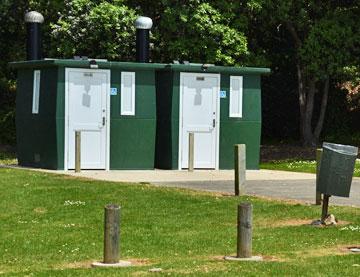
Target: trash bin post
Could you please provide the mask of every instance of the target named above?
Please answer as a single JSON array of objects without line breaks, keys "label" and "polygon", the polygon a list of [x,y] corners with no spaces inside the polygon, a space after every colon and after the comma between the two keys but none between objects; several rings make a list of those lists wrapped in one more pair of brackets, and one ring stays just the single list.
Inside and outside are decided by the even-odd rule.
[{"label": "trash bin post", "polygon": [[330,195],[324,195],[322,209],[321,223],[324,224],[325,220],[328,216],[328,208]]},{"label": "trash bin post", "polygon": [[318,182],[320,169],[322,153],[322,148],[318,148],[317,150],[316,148],[316,199],[315,204],[317,205],[321,205],[322,196],[320,191],[319,193],[319,186]]}]

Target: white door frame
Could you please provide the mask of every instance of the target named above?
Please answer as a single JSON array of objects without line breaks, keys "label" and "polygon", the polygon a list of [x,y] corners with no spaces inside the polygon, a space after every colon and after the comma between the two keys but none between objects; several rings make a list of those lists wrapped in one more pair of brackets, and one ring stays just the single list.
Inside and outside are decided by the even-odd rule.
[{"label": "white door frame", "polygon": [[108,88],[106,92],[106,122],[105,126],[106,130],[106,145],[105,150],[106,148],[105,159],[105,170],[108,171],[110,167],[110,74],[110,70],[106,69],[98,69],[76,68],[65,68],[65,110],[64,119],[65,123],[64,138],[64,170],[67,171],[68,169],[68,143],[69,121],[68,113],[69,105],[69,73],[72,72],[98,73],[105,73],[107,77],[106,82]]},{"label": "white door frame", "polygon": [[178,162],[178,169],[181,170],[182,168],[181,164],[182,162],[182,139],[183,131],[182,133],[183,125],[183,108],[182,110],[183,102],[183,87],[184,77],[189,76],[194,76],[213,77],[217,77],[218,83],[216,89],[217,93],[216,94],[216,119],[214,131],[216,132],[215,137],[216,141],[215,158],[215,170],[219,170],[219,146],[220,124],[220,74],[212,73],[198,73],[190,72],[183,73],[185,72],[180,72],[180,82],[179,87],[180,85],[179,110],[179,133]]}]

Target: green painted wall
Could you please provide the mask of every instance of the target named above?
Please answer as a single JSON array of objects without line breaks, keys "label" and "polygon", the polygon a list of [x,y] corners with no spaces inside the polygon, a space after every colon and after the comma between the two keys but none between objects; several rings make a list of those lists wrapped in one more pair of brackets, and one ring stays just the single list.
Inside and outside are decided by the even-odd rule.
[{"label": "green painted wall", "polygon": [[111,100],[110,139],[110,169],[154,169],[155,149],[156,123],[156,107],[155,84],[155,70],[135,70],[135,116],[128,116],[120,115],[121,93],[120,89],[122,68],[115,68],[111,70],[111,87],[116,87],[119,95],[111,96]]},{"label": "green painted wall", "polygon": [[23,166],[40,167],[54,169],[58,168],[56,137],[56,123],[55,119],[56,105],[57,68],[41,68],[39,105],[39,114],[32,114],[33,84],[33,69],[23,69],[18,71],[18,78],[16,114],[17,144],[17,149],[19,164]]},{"label": "green painted wall", "polygon": [[[227,91],[227,98],[220,98],[220,131],[219,154],[219,169],[230,169],[234,167],[233,160],[233,144],[246,144],[247,164],[247,169],[258,169],[259,165],[259,155],[261,131],[261,100],[260,75],[256,74],[241,74],[243,77],[243,118],[229,118],[229,96],[230,74],[221,73],[221,90]],[[157,113],[158,119],[155,167],[166,169],[178,169],[178,163],[179,125],[179,87],[180,71],[158,71],[156,83],[157,85]],[[237,74],[231,74],[233,77]]]},{"label": "green painted wall", "polygon": [[232,169],[234,166],[234,161],[233,144],[246,144],[246,163],[248,169],[258,169],[259,167],[260,146],[261,130],[261,80],[259,75],[249,75],[243,74],[243,118],[229,118],[229,96],[230,74],[221,74],[221,90],[225,90],[227,93],[227,98],[220,98],[220,133],[219,166],[222,169]]}]

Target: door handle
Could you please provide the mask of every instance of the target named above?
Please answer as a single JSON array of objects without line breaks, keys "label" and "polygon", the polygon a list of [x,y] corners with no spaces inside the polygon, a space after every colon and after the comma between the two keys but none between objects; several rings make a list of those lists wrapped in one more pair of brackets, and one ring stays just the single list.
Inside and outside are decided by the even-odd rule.
[{"label": "door handle", "polygon": [[102,126],[105,126],[106,121],[105,117],[102,117]]},{"label": "door handle", "polygon": [[212,125],[214,129],[215,127],[216,121],[217,120],[213,119],[213,124]]}]

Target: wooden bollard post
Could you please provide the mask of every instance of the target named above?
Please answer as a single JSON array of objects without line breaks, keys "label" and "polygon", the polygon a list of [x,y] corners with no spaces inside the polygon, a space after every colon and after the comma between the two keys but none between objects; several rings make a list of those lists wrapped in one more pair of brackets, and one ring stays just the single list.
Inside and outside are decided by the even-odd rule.
[{"label": "wooden bollard post", "polygon": [[238,145],[234,145],[234,162],[235,182],[235,195],[238,196],[243,193],[243,186],[245,182],[246,178],[246,145],[244,144],[236,144]]},{"label": "wooden bollard post", "polygon": [[120,245],[120,206],[113,204],[107,204],[104,209],[105,210],[104,217],[104,256],[102,262],[93,262],[92,265],[94,267],[123,267],[132,266],[130,261],[119,260],[120,254],[119,243]]},{"label": "wooden bollard post", "polygon": [[81,132],[79,131],[75,131],[75,172],[77,173],[81,172]]},{"label": "wooden bollard post", "polygon": [[188,171],[192,172],[194,169],[194,134],[195,133],[191,132],[189,134],[189,139],[188,144],[189,142],[188,163]]},{"label": "wooden bollard post", "polygon": [[322,148],[318,148],[317,150],[316,148],[316,197],[315,204],[317,205],[321,205],[322,197],[321,198],[321,193],[319,191],[319,186],[318,181],[319,179],[320,169],[322,154]]},{"label": "wooden bollard post", "polygon": [[113,264],[119,262],[119,248],[120,226],[120,208],[118,205],[110,204],[105,206],[104,235],[104,264]]},{"label": "wooden bollard post", "polygon": [[242,203],[238,206],[237,237],[237,258],[248,258],[252,257],[252,203]]},{"label": "wooden bollard post", "polygon": [[264,259],[260,256],[252,256],[252,204],[245,202],[238,205],[237,222],[237,251],[236,256],[225,256],[224,259],[230,261],[261,261]]}]

